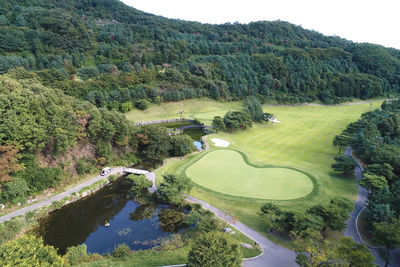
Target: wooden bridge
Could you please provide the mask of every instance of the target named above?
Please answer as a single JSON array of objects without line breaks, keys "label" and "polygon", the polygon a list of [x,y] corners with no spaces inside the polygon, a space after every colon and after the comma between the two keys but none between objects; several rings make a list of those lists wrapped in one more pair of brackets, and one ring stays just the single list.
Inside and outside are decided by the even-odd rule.
[{"label": "wooden bridge", "polygon": [[157,189],[156,184],[155,186],[155,181],[156,175],[152,172],[148,172],[150,171],[145,170],[130,168],[123,168],[123,172],[130,174],[134,174],[143,175],[141,174],[145,175],[148,180],[152,182],[152,186],[148,188],[148,191],[152,193],[154,193]]}]

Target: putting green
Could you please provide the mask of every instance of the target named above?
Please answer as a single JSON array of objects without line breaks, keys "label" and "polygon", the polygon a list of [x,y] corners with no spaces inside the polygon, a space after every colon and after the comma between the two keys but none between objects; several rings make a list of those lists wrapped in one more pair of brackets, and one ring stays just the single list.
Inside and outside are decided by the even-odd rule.
[{"label": "putting green", "polygon": [[201,186],[220,193],[243,197],[263,199],[282,200],[296,199],[308,195],[314,188],[312,180],[306,175],[301,172],[292,169],[281,167],[254,167],[246,163],[243,157],[239,152],[232,150],[214,150],[205,155],[186,169],[186,175],[192,179],[192,181]]}]

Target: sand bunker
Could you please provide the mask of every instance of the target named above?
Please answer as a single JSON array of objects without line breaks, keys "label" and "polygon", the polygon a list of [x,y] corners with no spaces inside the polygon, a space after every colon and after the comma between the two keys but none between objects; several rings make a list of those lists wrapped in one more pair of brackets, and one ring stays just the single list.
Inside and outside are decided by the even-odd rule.
[{"label": "sand bunker", "polygon": [[228,147],[230,144],[230,142],[222,139],[216,138],[212,138],[211,140],[214,144],[215,146],[220,147]]}]

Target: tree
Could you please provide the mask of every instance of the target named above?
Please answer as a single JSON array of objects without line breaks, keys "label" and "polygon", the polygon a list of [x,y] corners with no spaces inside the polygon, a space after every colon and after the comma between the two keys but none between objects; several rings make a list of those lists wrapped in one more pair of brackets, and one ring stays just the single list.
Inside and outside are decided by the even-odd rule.
[{"label": "tree", "polygon": [[245,109],[249,114],[252,120],[256,122],[261,122],[263,119],[263,111],[260,103],[255,96],[248,96],[244,101],[244,105]]},{"label": "tree", "polygon": [[140,132],[135,136],[139,141],[139,150],[142,154],[144,158],[149,159],[161,161],[167,157],[169,153],[168,153],[171,148],[170,138],[167,132],[165,127],[151,126],[146,127]]},{"label": "tree", "polygon": [[23,166],[19,163],[18,157],[18,153],[19,151],[16,147],[9,145],[7,146],[3,145],[5,146],[0,146],[0,181],[4,182],[5,181],[11,181],[12,179],[10,175],[10,174],[15,173],[21,170],[23,170]]},{"label": "tree", "polygon": [[61,266],[67,265],[65,259],[57,254],[57,250],[51,246],[44,245],[42,239],[31,235],[24,235],[16,239],[3,244],[0,247],[0,265],[3,266]]},{"label": "tree", "polygon": [[142,175],[129,174],[126,178],[126,179],[132,183],[132,187],[130,189],[128,193],[128,196],[132,198],[139,198],[147,194],[148,190],[148,188],[152,186],[152,182],[146,178],[146,176],[142,174]]},{"label": "tree", "polygon": [[340,231],[344,229],[346,225],[345,226],[345,221],[349,218],[349,214],[353,209],[353,204],[350,200],[339,198],[335,198],[330,200],[329,204],[321,205],[317,205],[310,208],[307,212],[313,214],[320,216],[324,221],[323,230],[325,231],[328,227],[336,231]]},{"label": "tree", "polygon": [[252,121],[250,116],[248,112],[242,111],[232,111],[234,112],[228,111],[225,115],[223,119],[225,125],[227,129],[231,132],[232,132],[238,129],[244,129],[252,126]]},{"label": "tree", "polygon": [[187,154],[190,153],[195,150],[193,139],[189,136],[185,134],[181,134],[179,135],[175,135],[170,137],[171,147],[169,154],[172,156],[182,156]]},{"label": "tree", "polygon": [[163,175],[163,181],[158,188],[157,193],[157,198],[164,203],[168,203],[176,205],[182,205],[184,198],[184,193],[188,193],[191,190],[192,186],[191,180],[185,176],[179,176],[172,174]]},{"label": "tree", "polygon": [[241,264],[241,254],[240,250],[239,245],[230,240],[229,236],[223,233],[219,232],[211,232],[202,235],[195,241],[190,250],[188,256],[188,261],[187,266],[190,267],[216,267],[235,266],[239,267]]},{"label": "tree", "polygon": [[374,257],[366,246],[355,242],[352,238],[346,237],[340,238],[338,242],[331,242],[323,237],[319,232],[308,228],[302,235],[296,232],[292,232],[293,244],[297,254],[296,263],[303,267],[320,266],[343,266],[366,267],[374,267]]},{"label": "tree", "polygon": [[373,237],[375,241],[377,244],[382,245],[386,247],[385,260],[386,260],[385,267],[388,266],[390,259],[390,249],[392,249],[400,245],[400,218],[396,218],[398,219],[393,219],[391,223],[387,222],[382,222],[376,223],[374,224]]},{"label": "tree", "polygon": [[218,132],[218,131],[222,131],[226,130],[226,128],[225,124],[223,120],[220,116],[215,116],[212,122],[213,129]]},{"label": "tree", "polygon": [[136,107],[141,110],[146,110],[150,105],[149,101],[148,101],[145,99],[139,99],[135,101],[135,107]]},{"label": "tree", "polygon": [[370,164],[365,168],[365,172],[367,173],[374,174],[378,176],[384,176],[388,182],[393,182],[393,177],[394,179],[395,175],[393,172],[394,169],[393,168],[390,164],[386,163],[382,164]]},{"label": "tree", "polygon": [[267,216],[268,217],[267,222],[268,227],[270,228],[270,232],[273,232],[274,228],[276,228],[280,229],[279,225],[276,224],[276,220],[282,213],[283,212],[281,208],[274,204],[270,202],[265,203],[260,209],[262,213],[261,215],[263,216]]},{"label": "tree", "polygon": [[327,240],[322,237],[321,233],[315,230],[309,229],[304,233],[304,236],[294,232],[292,234],[292,241],[297,255],[296,258],[296,263],[302,267],[321,266],[326,266],[330,262],[337,259],[337,256],[333,248],[333,244]]},{"label": "tree", "polygon": [[374,267],[375,265],[374,263],[375,259],[369,250],[365,245],[357,243],[350,237],[342,237],[336,245],[336,250],[341,259],[341,261],[349,266],[360,267]]},{"label": "tree", "polygon": [[367,189],[372,191],[374,193],[384,187],[387,187],[388,185],[386,178],[384,176],[380,176],[368,173],[364,173],[362,179],[358,181],[359,184]]},{"label": "tree", "polygon": [[334,160],[335,158],[336,163],[332,164],[332,168],[336,171],[339,172],[343,172],[343,174],[349,173],[349,172],[353,171],[356,165],[352,159],[346,156],[340,155],[337,156],[335,156]]},{"label": "tree", "polygon": [[23,203],[26,201],[26,197],[27,197],[29,189],[27,184],[25,180],[21,179],[23,178],[16,177],[13,181],[7,182],[3,185],[2,193],[2,197],[5,201],[9,201],[14,204],[19,203],[17,202]]},{"label": "tree", "polygon": [[351,137],[345,134],[346,133],[341,133],[343,134],[337,135],[335,136],[333,142],[333,146],[338,147],[339,147],[338,155],[340,155],[342,148],[349,145],[351,140]]}]

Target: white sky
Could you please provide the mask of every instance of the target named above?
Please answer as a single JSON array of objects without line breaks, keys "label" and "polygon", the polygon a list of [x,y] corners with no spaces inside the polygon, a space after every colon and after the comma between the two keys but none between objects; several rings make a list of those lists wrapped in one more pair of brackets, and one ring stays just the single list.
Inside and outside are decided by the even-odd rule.
[{"label": "white sky", "polygon": [[307,29],[312,29],[327,35],[336,35],[357,42],[368,42],[400,49],[400,0],[271,0],[172,0],[121,0],[121,1],[142,11],[166,17],[217,24],[236,21],[242,23],[263,20],[271,21],[280,19],[303,27]]}]

